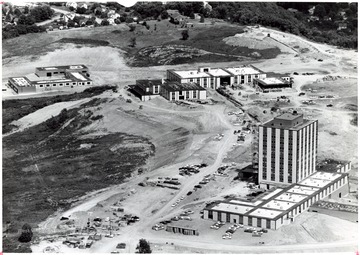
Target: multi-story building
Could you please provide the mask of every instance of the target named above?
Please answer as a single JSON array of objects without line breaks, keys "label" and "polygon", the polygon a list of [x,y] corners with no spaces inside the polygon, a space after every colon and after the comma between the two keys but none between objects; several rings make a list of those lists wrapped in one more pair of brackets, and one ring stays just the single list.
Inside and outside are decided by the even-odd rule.
[{"label": "multi-story building", "polygon": [[288,184],[297,183],[314,173],[316,170],[316,164],[318,133],[318,122],[314,120],[303,119],[303,115],[295,114],[285,113],[259,126],[259,143],[258,152],[259,162],[258,160],[259,183],[262,187],[269,188],[281,184]]},{"label": "multi-story building", "polygon": [[174,70],[167,70],[167,80],[172,81],[176,81],[182,83],[195,83],[205,88],[217,89],[222,85],[245,84],[252,84],[255,79],[261,79],[266,78],[266,73],[251,65],[243,65],[245,66],[226,68],[212,68],[206,67],[200,68],[196,70],[178,71]]}]

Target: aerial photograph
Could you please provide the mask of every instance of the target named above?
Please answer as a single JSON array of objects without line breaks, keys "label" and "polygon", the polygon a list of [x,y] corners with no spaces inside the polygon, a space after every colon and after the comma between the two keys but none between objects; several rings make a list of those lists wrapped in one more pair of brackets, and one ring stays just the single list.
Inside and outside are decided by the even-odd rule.
[{"label": "aerial photograph", "polygon": [[206,2],[200,1],[132,2],[28,2],[16,0],[2,3],[2,234],[1,251],[5,253],[71,253],[132,254],[136,253],[195,254],[359,254],[358,191],[358,2]]}]

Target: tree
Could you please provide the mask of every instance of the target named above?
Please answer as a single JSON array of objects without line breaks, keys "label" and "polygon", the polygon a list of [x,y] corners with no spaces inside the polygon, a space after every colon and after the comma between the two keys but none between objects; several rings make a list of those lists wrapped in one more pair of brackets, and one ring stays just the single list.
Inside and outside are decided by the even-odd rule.
[{"label": "tree", "polygon": [[69,10],[72,12],[76,10],[75,9],[73,6],[69,6]]},{"label": "tree", "polygon": [[140,238],[139,243],[136,248],[138,251],[138,252],[143,254],[144,253],[152,253],[152,250],[151,250],[149,242],[148,243],[145,239],[141,239]]},{"label": "tree", "polygon": [[323,19],[326,15],[326,11],[325,7],[321,4],[319,4],[315,6],[314,12],[314,16],[316,16],[320,18],[321,19]]},{"label": "tree", "polygon": [[110,25],[109,21],[107,19],[103,19],[101,22],[101,26],[106,26]]},{"label": "tree", "polygon": [[28,14],[29,12],[29,7],[27,6],[25,6],[24,10],[24,14]]},{"label": "tree", "polygon": [[200,23],[204,23],[205,19],[204,20],[204,15],[201,15],[200,22]]},{"label": "tree", "polygon": [[189,15],[190,19],[195,19],[195,15],[194,12],[191,12]]},{"label": "tree", "polygon": [[136,45],[136,37],[132,37],[131,39],[130,37],[130,42],[129,46],[131,47],[135,47]]},{"label": "tree", "polygon": [[22,229],[22,233],[18,239],[19,242],[30,242],[32,238],[33,235],[32,230],[30,225],[26,223],[26,224],[23,225]]},{"label": "tree", "polygon": [[35,18],[33,16],[25,15],[21,15],[18,20],[18,24],[27,25],[33,25],[35,22]]},{"label": "tree", "polygon": [[165,10],[161,12],[161,19],[168,19],[169,17],[169,15],[167,11]]},{"label": "tree", "polygon": [[181,34],[182,34],[182,40],[186,40],[190,37],[189,36],[188,30],[183,30]]},{"label": "tree", "polygon": [[135,31],[136,27],[134,24],[130,24],[129,26],[130,32],[131,32]]},{"label": "tree", "polygon": [[82,7],[77,7],[76,9],[76,13],[83,14],[85,14],[87,10],[86,8]]},{"label": "tree", "polygon": [[14,10],[14,15],[18,16],[22,15],[21,11],[17,8]]}]

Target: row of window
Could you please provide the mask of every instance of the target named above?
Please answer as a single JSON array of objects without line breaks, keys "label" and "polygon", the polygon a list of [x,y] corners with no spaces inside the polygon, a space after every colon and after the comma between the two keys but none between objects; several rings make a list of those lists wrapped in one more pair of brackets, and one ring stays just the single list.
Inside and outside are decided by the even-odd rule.
[{"label": "row of window", "polygon": [[[226,217],[225,215],[226,218],[222,217],[224,213],[218,212],[217,213],[217,217],[218,218],[214,219],[213,211],[209,209],[208,214],[208,218],[211,219],[219,221],[222,221],[231,222],[231,220],[230,213],[225,213]],[[244,216],[242,215],[238,215],[238,217],[234,218],[232,223],[235,223],[244,224]],[[253,217],[249,216],[248,215],[247,224],[248,226],[252,226],[253,224]],[[262,227],[262,219],[258,217],[256,223],[257,227]],[[271,227],[271,221],[267,219],[266,220],[266,228],[270,229]]]},{"label": "row of window", "polygon": [[[66,86],[75,85],[78,83],[71,83],[73,84],[67,83],[60,83],[58,84],[52,84],[52,88],[53,87],[56,87],[57,85],[60,86]],[[89,85],[92,83],[90,82],[79,82],[78,85]],[[45,84],[47,85],[41,84],[38,86],[41,88],[45,86],[46,87],[50,87],[51,85],[51,84]]]}]

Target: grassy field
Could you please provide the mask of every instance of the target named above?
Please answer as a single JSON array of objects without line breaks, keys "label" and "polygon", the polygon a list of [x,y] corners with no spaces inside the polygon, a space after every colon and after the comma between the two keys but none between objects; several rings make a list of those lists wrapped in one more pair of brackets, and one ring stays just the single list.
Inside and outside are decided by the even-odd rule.
[{"label": "grassy field", "polygon": [[12,100],[8,100],[2,101],[2,124],[2,128],[3,134],[9,132],[17,126],[10,124],[11,122],[19,119],[29,114],[47,106],[55,103],[67,101],[72,101],[95,96],[100,94],[107,90],[112,90],[116,88],[115,86],[102,86],[100,87],[95,87],[89,88],[80,93],[76,93],[67,95],[61,95],[53,97],[47,97],[26,99],[18,100],[19,99]]},{"label": "grassy field", "polygon": [[[202,61],[208,62],[229,61],[233,61],[241,57],[252,59],[276,57],[280,52],[280,50],[269,49],[267,50],[255,50],[243,47],[239,47],[228,45],[222,39],[242,32],[242,27],[221,21],[218,21],[213,24],[208,23],[204,24],[194,22],[194,26],[186,28],[189,30],[189,40],[181,40],[181,32],[185,29],[173,24],[166,20],[158,21],[153,20],[146,23],[150,26],[149,30],[141,24],[137,24],[135,30],[131,32],[126,24],[122,24],[114,26],[91,28],[81,28],[58,31],[54,31],[42,34],[29,34],[15,38],[3,41],[3,57],[5,65],[9,58],[16,56],[30,56],[37,57],[60,48],[69,43],[79,46],[108,46],[117,48],[126,55],[129,61],[129,65],[133,64],[139,66],[144,66],[159,65],[158,61],[153,61],[140,58],[138,62],[136,58],[140,57],[139,51],[151,46],[170,45],[183,45],[188,47],[189,49],[206,51],[207,53],[200,56],[180,58],[174,61],[166,62],[170,64],[191,63]],[[135,37],[136,43],[135,47],[130,47],[130,39]],[[173,53],[177,53],[175,48]]]},{"label": "grassy field", "polygon": [[28,223],[34,228],[38,222],[44,220],[51,214],[60,209],[66,209],[78,197],[83,195],[87,192],[107,187],[111,185],[120,183],[126,178],[130,176],[132,172],[144,164],[148,157],[153,155],[155,149],[148,139],[123,133],[111,133],[103,135],[93,135],[79,132],[80,129],[96,121],[101,121],[101,117],[93,113],[94,109],[106,99],[94,99],[81,106],[81,114],[79,108],[70,110],[36,126],[31,127],[25,131],[8,136],[3,139],[3,223],[8,225],[3,247],[4,251],[15,252],[26,251],[26,246],[17,247],[18,231],[24,223]]}]

